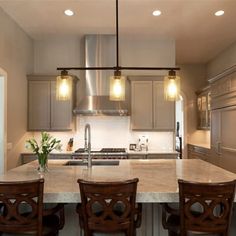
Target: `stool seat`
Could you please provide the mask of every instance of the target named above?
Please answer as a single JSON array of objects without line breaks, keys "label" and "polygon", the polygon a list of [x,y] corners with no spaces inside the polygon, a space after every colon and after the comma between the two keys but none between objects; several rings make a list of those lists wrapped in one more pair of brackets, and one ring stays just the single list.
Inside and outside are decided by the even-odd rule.
[{"label": "stool seat", "polygon": [[134,179],[125,181],[113,182],[95,182],[87,181],[79,179],[78,181],[80,189],[81,197],[81,205],[80,202],[77,206],[77,212],[79,215],[79,220],[81,228],[84,229],[85,236],[89,236],[93,235],[97,233],[109,233],[109,235],[114,235],[117,233],[124,233],[128,236],[134,236],[136,233],[136,228],[140,227],[141,223],[141,214],[142,208],[141,204],[136,204],[136,197],[137,185],[138,179]]},{"label": "stool seat", "polygon": [[49,236],[58,235],[59,230],[63,228],[64,224],[64,204],[58,204],[54,207],[49,209],[43,209],[43,195],[44,179],[37,179],[39,180],[12,182],[0,182],[0,229],[1,235],[12,235],[17,236],[26,235]]},{"label": "stool seat", "polygon": [[168,230],[169,236],[203,235],[209,235],[213,236],[217,235],[224,236],[229,236],[229,227],[232,214],[232,210],[235,192],[235,180],[221,183],[204,183],[190,182],[182,180],[178,180],[179,188],[179,200],[180,198],[179,210],[173,209],[167,204],[162,204],[162,220],[163,228]]}]

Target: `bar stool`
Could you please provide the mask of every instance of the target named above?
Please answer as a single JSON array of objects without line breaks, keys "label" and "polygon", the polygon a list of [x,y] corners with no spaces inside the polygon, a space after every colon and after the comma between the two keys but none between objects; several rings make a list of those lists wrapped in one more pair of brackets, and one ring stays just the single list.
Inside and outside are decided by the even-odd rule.
[{"label": "bar stool", "polygon": [[119,182],[92,182],[78,179],[80,189],[81,199],[81,204],[78,204],[77,208],[77,212],[79,216],[80,227],[84,230],[85,236],[91,236],[94,232],[109,233],[113,234],[122,232],[129,236],[134,236],[136,233],[136,228],[140,227],[141,223],[141,218],[142,204],[136,204],[136,195],[138,179],[136,177],[135,179]]},{"label": "bar stool", "polygon": [[169,236],[176,236],[180,235],[182,236],[199,234],[204,235],[218,235],[225,236],[229,235],[229,228],[232,214],[232,210],[235,192],[235,185],[236,181],[217,183],[202,183],[190,182],[182,180],[178,180],[179,188],[179,211],[172,208],[167,204],[162,204],[162,223],[164,228],[168,230]]},{"label": "bar stool", "polygon": [[28,181],[6,182],[0,182],[0,232],[5,233],[12,235],[23,235],[27,234],[40,236],[45,235],[58,235],[59,230],[63,228],[64,224],[64,204],[59,204],[55,207],[51,209],[43,210],[43,195],[44,179],[40,179],[36,180]]}]

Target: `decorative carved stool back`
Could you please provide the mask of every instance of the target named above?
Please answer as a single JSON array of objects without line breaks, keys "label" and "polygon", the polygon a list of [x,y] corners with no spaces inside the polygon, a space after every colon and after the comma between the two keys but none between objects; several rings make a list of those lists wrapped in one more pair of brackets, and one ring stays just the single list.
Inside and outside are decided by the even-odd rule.
[{"label": "decorative carved stool back", "polygon": [[180,228],[181,236],[187,235],[187,231],[200,232],[212,233],[213,234],[218,233],[225,236],[228,235],[229,228],[231,217],[235,191],[235,181],[226,182],[222,183],[197,183],[189,182],[182,180],[178,180],[179,186],[180,208]]},{"label": "decorative carved stool back", "polygon": [[94,232],[104,232],[109,233],[120,232],[124,232],[128,235],[132,236],[135,235],[136,227],[139,227],[141,223],[141,204],[136,209],[136,195],[138,178],[133,179],[122,182],[90,182],[79,179],[78,182],[80,187],[81,199],[81,206],[80,203],[78,207],[78,211],[80,218],[80,224],[83,228],[86,236],[90,236]]},{"label": "decorative carved stool back", "polygon": [[0,218],[0,232],[15,233],[22,233],[36,231],[38,236],[42,236],[42,225],[43,203],[43,190],[44,182],[43,178],[38,180],[23,182],[0,182],[0,201],[1,205]]}]

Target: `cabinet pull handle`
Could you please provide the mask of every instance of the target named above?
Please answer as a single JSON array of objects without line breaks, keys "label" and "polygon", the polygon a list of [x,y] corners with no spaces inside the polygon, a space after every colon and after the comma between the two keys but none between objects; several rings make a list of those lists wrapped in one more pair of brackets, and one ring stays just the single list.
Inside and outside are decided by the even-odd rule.
[{"label": "cabinet pull handle", "polygon": [[216,153],[219,155],[221,155],[221,142],[218,141],[216,144],[217,145],[216,148]]}]

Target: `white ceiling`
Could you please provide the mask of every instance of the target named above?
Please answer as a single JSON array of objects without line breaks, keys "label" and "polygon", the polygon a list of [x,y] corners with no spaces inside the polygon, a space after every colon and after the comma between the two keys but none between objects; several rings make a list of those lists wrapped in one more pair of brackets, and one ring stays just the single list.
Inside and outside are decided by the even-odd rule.
[{"label": "white ceiling", "polygon": [[[176,55],[178,64],[185,63],[205,63],[216,56],[220,52],[236,41],[236,0],[119,0],[119,11],[120,37],[131,34],[140,38],[174,38],[176,41]],[[115,33],[115,0],[0,0],[0,7],[8,14],[34,39],[42,39],[68,35],[77,35],[93,33]],[[64,10],[70,8],[76,13],[73,17],[68,17],[63,14]],[[155,9],[161,9],[162,15],[158,17],[153,17],[151,12]],[[225,10],[225,15],[221,17],[214,16],[214,12],[221,9]]]}]

